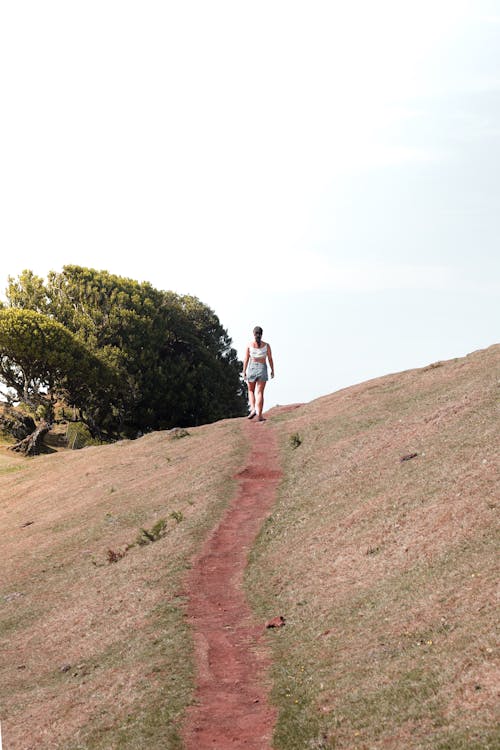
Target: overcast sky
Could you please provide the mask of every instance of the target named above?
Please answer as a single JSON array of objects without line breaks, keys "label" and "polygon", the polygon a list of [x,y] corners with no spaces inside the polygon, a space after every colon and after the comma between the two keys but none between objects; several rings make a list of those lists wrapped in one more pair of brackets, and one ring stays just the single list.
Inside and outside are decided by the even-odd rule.
[{"label": "overcast sky", "polygon": [[69,263],[98,268],[200,298],[216,311],[242,357],[253,326],[260,324],[276,355],[276,379],[267,388],[268,405],[308,400],[371,377],[462,355],[499,340],[500,132],[500,0],[401,0],[305,2],[135,1],[21,1],[3,4],[0,13],[0,215],[1,289],[26,267],[43,276]]}]

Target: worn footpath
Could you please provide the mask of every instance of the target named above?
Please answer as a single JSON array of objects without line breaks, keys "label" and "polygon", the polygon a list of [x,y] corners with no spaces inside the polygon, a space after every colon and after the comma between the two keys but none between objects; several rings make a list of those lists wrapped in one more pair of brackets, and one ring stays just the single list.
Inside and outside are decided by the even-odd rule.
[{"label": "worn footpath", "polygon": [[276,437],[269,422],[256,423],[247,420],[242,427],[247,433],[251,448],[247,464],[237,475],[239,487],[219,526],[209,537],[191,572],[189,583],[189,617],[194,631],[197,679],[194,705],[189,710],[184,732],[187,750],[226,749],[265,750],[270,747],[276,711],[268,704],[266,683],[268,662],[264,639],[265,623],[255,621],[244,595],[243,578],[249,550],[275,499],[276,489],[281,477]]}]

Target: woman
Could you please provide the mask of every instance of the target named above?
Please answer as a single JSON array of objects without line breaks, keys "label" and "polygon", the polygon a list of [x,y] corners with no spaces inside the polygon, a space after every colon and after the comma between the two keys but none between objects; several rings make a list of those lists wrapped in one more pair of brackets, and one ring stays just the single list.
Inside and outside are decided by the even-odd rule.
[{"label": "woman", "polygon": [[259,325],[253,329],[254,341],[247,347],[245,357],[243,369],[244,375],[248,383],[249,394],[250,412],[247,419],[253,419],[256,415],[258,421],[264,421],[262,414],[264,402],[264,392],[268,376],[266,360],[268,360],[271,370],[271,378],[274,378],[274,365],[270,345],[262,340],[262,329]]}]

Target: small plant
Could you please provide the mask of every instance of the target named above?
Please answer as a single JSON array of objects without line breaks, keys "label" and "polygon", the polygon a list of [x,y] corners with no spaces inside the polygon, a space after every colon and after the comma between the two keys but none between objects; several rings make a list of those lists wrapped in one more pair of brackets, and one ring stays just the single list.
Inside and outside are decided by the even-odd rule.
[{"label": "small plant", "polygon": [[172,511],[170,515],[170,517],[174,519],[177,523],[180,523],[183,519],[184,517],[182,512],[180,511]]},{"label": "small plant", "polygon": [[141,528],[136,540],[136,544],[143,546],[153,542],[157,541],[165,535],[167,531],[167,520],[161,517],[153,526],[150,530],[143,528]]},{"label": "small plant", "polygon": [[302,439],[299,434],[298,432],[292,434],[289,438],[289,442],[292,448],[295,449],[299,447],[302,443]]},{"label": "small plant", "polygon": [[445,364],[443,361],[437,361],[435,362],[430,364],[423,368],[422,369],[424,372],[441,367]]},{"label": "small plant", "polygon": [[123,551],[117,551],[110,549],[108,549],[107,554],[108,563],[115,563],[117,562],[125,556],[127,550]]},{"label": "small plant", "polygon": [[186,429],[177,427],[170,430],[170,435],[171,439],[179,439],[190,435],[190,434]]}]

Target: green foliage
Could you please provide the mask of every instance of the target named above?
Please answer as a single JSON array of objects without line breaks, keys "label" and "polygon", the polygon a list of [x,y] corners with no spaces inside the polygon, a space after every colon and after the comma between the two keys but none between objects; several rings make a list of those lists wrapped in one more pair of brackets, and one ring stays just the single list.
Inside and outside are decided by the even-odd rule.
[{"label": "green foliage", "polygon": [[0,310],[0,378],[17,400],[22,401],[38,413],[50,419],[52,413],[54,400],[60,397],[86,411],[88,415],[96,415],[104,402],[108,404],[112,390],[115,384],[113,371],[94,355],[64,326],[45,315],[31,310],[9,308]]},{"label": "green foliage", "polygon": [[9,275],[8,280],[9,283],[6,292],[7,297],[11,307],[35,311],[36,312],[47,313],[48,309],[48,298],[43,279],[37,276],[31,270],[24,270],[19,276],[17,280]]},{"label": "green foliage", "polygon": [[71,449],[80,449],[89,446],[102,444],[101,441],[93,437],[87,426],[82,422],[72,422],[68,424],[66,434],[68,446]]},{"label": "green foliage", "polygon": [[300,436],[298,432],[296,432],[289,436],[289,442],[292,448],[295,449],[299,447],[302,443],[302,439]]},{"label": "green foliage", "polygon": [[135,543],[140,546],[143,546],[161,539],[167,532],[167,523],[166,519],[160,518],[153,526],[150,530],[143,528],[141,528]]},{"label": "green foliage", "polygon": [[153,429],[165,429],[206,423],[227,417],[244,415],[246,408],[245,384],[241,380],[241,366],[228,334],[213,311],[196,298],[157,290],[149,284],[78,266],[65,266],[61,273],[51,272],[45,284],[30,271],[24,271],[17,280],[10,278],[6,296],[11,307],[26,308],[45,313],[71,331],[84,346],[114,371],[121,385],[115,396],[115,414],[105,414],[109,423],[114,415],[114,431],[130,436]]}]

